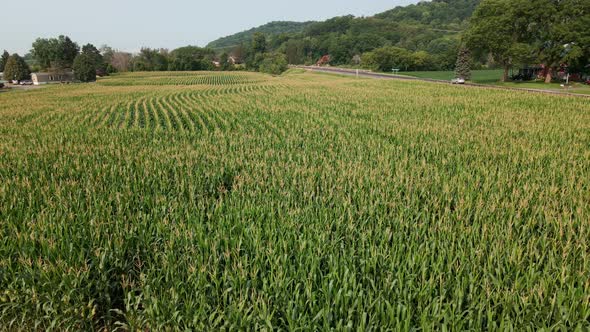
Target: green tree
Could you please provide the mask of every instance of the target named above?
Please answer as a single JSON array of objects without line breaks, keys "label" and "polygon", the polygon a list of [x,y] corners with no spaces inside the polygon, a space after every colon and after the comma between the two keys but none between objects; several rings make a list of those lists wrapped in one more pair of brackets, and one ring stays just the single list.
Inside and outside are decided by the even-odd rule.
[{"label": "green tree", "polygon": [[468,31],[465,36],[465,41],[468,48],[472,50],[476,50],[480,53],[485,52],[490,53],[495,61],[501,65],[504,69],[502,81],[507,81],[510,68],[516,63],[525,62],[530,55],[530,45],[536,22],[531,21],[530,16],[535,11],[538,4],[532,4],[527,0],[483,0],[480,5],[475,11]]},{"label": "green tree", "polygon": [[367,53],[362,56],[362,63],[364,67],[385,72],[391,72],[393,68],[397,69],[408,70],[414,69],[414,61],[413,54],[409,51],[405,49],[396,47],[383,47]]},{"label": "green tree", "polygon": [[82,54],[86,54],[92,57],[94,61],[96,69],[96,73],[102,76],[102,75],[106,75],[107,71],[107,66],[104,60],[104,58],[99,49],[97,49],[94,45],[90,44],[87,44],[82,47]]},{"label": "green tree", "polygon": [[246,52],[246,60],[245,58],[246,67],[251,70],[258,71],[261,63],[264,59],[267,48],[267,43],[266,36],[262,33],[254,33],[252,39],[250,47]]},{"label": "green tree", "polygon": [[263,57],[262,61],[260,61],[259,70],[261,72],[270,74],[275,75],[280,75],[288,69],[288,63],[285,55],[278,53],[265,53]]},{"label": "green tree", "polygon": [[135,57],[134,62],[134,71],[163,71],[168,70],[170,62],[170,54],[167,49],[160,49],[142,48],[139,54]]},{"label": "green tree", "polygon": [[27,79],[30,77],[30,69],[24,59],[17,54],[12,54],[8,59],[5,66],[4,71],[4,79],[8,81],[19,81]]},{"label": "green tree", "polygon": [[71,68],[74,60],[78,54],[80,49],[79,46],[68,37],[63,35],[56,38],[47,39],[39,38],[33,43],[32,55],[41,67],[43,69],[56,68],[60,69]]},{"label": "green tree", "polygon": [[72,65],[77,55],[79,54],[80,48],[77,43],[73,42],[69,37],[65,36],[60,36],[58,39],[58,61],[61,61],[66,68]]},{"label": "green tree", "polygon": [[472,63],[470,50],[465,47],[461,47],[459,51],[455,68],[455,76],[458,78],[462,78],[466,80],[471,80],[471,69]]},{"label": "green tree", "polygon": [[52,61],[55,57],[55,50],[56,48],[52,40],[39,38],[32,44],[33,48],[31,51],[34,57],[42,68],[42,69],[46,69],[50,67]]},{"label": "green tree", "polygon": [[412,54],[412,70],[425,70],[432,69],[436,67],[435,62],[435,58],[427,52],[425,51],[417,51]]},{"label": "green tree", "polygon": [[252,50],[254,54],[261,53],[265,53],[267,49],[267,42],[266,37],[264,34],[260,33],[256,33],[253,35],[252,42]]},{"label": "green tree", "polygon": [[3,72],[6,64],[10,56],[10,55],[5,49],[0,59],[0,72]]},{"label": "green tree", "polygon": [[434,68],[430,69],[447,70],[451,70],[455,68],[460,42],[458,38],[454,36],[446,36],[439,38],[435,39],[428,43],[426,50],[428,53],[432,54],[435,59]]},{"label": "green tree", "polygon": [[215,55],[214,51],[210,49],[193,46],[186,46],[174,50],[170,53],[171,61],[169,66],[169,70],[178,71],[191,71],[212,70],[212,61]]},{"label": "green tree", "polygon": [[305,58],[305,48],[303,40],[292,39],[287,41],[285,45],[285,52],[289,64],[296,64],[294,65],[302,64]]},{"label": "green tree", "polygon": [[74,73],[76,79],[82,82],[92,82],[96,81],[96,73],[97,69],[96,65],[95,58],[91,52],[85,53],[83,52],[76,57],[74,61],[73,67]]},{"label": "green tree", "polygon": [[535,15],[531,21],[539,23],[539,29],[535,29],[537,42],[536,41],[539,57],[539,62],[544,63],[548,68],[548,72],[546,78],[546,83],[550,83],[558,67],[565,65],[575,68],[583,67],[590,58],[590,1],[566,0],[538,0],[539,4],[542,9],[534,12]]}]

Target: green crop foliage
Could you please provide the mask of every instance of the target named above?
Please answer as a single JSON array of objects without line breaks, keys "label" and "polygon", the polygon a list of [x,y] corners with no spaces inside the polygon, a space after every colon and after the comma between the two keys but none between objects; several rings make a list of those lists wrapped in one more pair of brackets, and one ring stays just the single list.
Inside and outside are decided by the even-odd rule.
[{"label": "green crop foliage", "polygon": [[590,104],[587,99],[417,82],[373,80],[294,72],[278,77],[252,73],[133,73],[100,80],[96,84],[53,86],[32,90],[0,93],[0,330],[98,330],[268,330],[318,331],[515,330],[590,330]]}]

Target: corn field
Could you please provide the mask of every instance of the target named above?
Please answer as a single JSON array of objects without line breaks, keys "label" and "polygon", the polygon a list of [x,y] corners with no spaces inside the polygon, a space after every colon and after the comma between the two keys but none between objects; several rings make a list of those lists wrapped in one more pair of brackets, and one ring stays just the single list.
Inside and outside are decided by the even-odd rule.
[{"label": "corn field", "polygon": [[254,73],[172,73],[116,75],[93,84],[54,86],[0,94],[0,330],[107,331],[115,330],[418,331],[442,330],[587,331],[590,325],[590,103],[585,99],[425,83],[359,79],[292,71],[278,78]]}]

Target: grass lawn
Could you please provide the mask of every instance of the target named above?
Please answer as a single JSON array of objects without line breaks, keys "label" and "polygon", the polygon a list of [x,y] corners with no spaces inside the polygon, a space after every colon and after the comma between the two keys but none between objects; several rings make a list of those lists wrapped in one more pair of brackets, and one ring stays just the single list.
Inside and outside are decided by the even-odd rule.
[{"label": "grass lawn", "polygon": [[507,82],[505,83],[499,82],[495,84],[504,87],[510,87],[532,89],[540,89],[545,90],[560,91],[572,93],[583,94],[590,94],[590,86],[585,84],[577,83],[572,84],[566,89],[562,88],[560,83],[546,84],[542,82]]},{"label": "grass lawn", "polygon": [[[477,70],[472,72],[472,80],[474,83],[487,84],[492,84],[505,87],[547,90],[568,92],[582,94],[590,94],[590,86],[578,83],[574,83],[567,89],[562,88],[560,83],[546,84],[542,82],[509,82],[503,83],[499,81],[502,75],[502,70]],[[426,78],[444,80],[452,80],[455,76],[454,71],[420,71],[416,72],[402,72],[399,74],[421,78]]]},{"label": "grass lawn", "polygon": [[[472,78],[475,83],[489,84],[497,82],[501,78],[502,74],[502,70],[477,70],[472,72]],[[426,78],[444,80],[449,80],[455,78],[455,71],[419,71],[417,72],[400,72],[400,74],[405,75],[421,78]]]}]

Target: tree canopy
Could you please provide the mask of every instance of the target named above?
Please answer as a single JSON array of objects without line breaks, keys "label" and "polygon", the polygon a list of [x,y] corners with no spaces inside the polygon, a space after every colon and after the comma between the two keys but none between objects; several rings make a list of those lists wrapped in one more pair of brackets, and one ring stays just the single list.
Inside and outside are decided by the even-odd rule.
[{"label": "tree canopy", "polygon": [[540,63],[546,65],[548,69],[546,80],[550,82],[557,67],[566,66],[579,69],[589,62],[590,50],[590,2],[575,0],[484,0],[474,13],[469,30],[465,35],[465,41],[469,47],[479,53],[488,52],[492,55],[494,59],[504,67],[504,75],[503,80],[507,80],[508,71],[514,64]]},{"label": "tree canopy", "polygon": [[288,69],[288,64],[285,55],[278,53],[268,53],[263,55],[262,61],[260,61],[259,70],[261,72],[270,74],[275,75],[280,75]]},{"label": "tree canopy", "polygon": [[[268,52],[279,52],[285,54],[290,64],[314,64],[320,57],[330,54],[332,65],[357,64],[361,54],[385,47],[396,47],[405,49],[411,52],[428,52],[429,69],[454,69],[458,50],[461,43],[461,32],[467,28],[469,18],[481,0],[436,0],[403,7],[397,7],[389,11],[370,17],[345,16],[332,18],[322,22],[308,22],[298,31],[280,31],[249,30],[248,34],[255,37],[257,46],[251,44],[248,48],[250,55],[249,67],[257,67],[252,54]],[[260,34],[264,34],[267,46],[262,51]],[[247,41],[241,39],[239,43],[247,45]],[[208,45],[218,45],[216,40]]]},{"label": "tree canopy", "polygon": [[430,67],[432,59],[428,53],[422,51],[412,52],[402,48],[390,46],[379,48],[371,52],[365,53],[362,58],[363,65],[368,68],[379,71],[390,72],[394,69],[399,69],[405,71],[410,71],[423,70]]},{"label": "tree canopy", "polygon": [[212,61],[215,56],[215,52],[210,49],[193,46],[186,46],[173,50],[170,54],[171,60],[169,70],[178,71],[189,71],[208,70],[213,69]]},{"label": "tree canopy", "polygon": [[42,69],[57,68],[71,68],[76,57],[80,50],[79,46],[68,37],[63,35],[56,38],[47,39],[39,38],[33,43],[33,48],[31,53]]},{"label": "tree canopy", "polygon": [[28,79],[30,76],[30,69],[24,59],[17,54],[12,54],[8,59],[5,66],[4,71],[4,79],[8,81],[19,81]]},{"label": "tree canopy", "polygon": [[98,59],[95,52],[94,53],[95,48],[88,47],[88,48],[77,56],[74,61],[73,66],[74,74],[76,79],[82,82],[92,82],[96,81],[97,67],[97,63]]},{"label": "tree canopy", "polygon": [[95,46],[91,44],[87,44],[82,47],[82,49],[81,54],[85,54],[92,58],[94,62],[96,74],[105,75],[107,72],[106,64],[100,50],[95,47]]},{"label": "tree canopy", "polygon": [[6,64],[10,56],[10,55],[5,49],[1,57],[0,58],[0,72],[3,72]]},{"label": "tree canopy", "polygon": [[255,33],[261,33],[267,35],[274,35],[298,33],[302,32],[305,28],[315,22],[299,22],[279,21],[275,21],[249,30],[230,35],[226,37],[220,38],[208,44],[207,47],[221,52],[228,51],[241,44],[249,43]]}]

